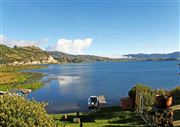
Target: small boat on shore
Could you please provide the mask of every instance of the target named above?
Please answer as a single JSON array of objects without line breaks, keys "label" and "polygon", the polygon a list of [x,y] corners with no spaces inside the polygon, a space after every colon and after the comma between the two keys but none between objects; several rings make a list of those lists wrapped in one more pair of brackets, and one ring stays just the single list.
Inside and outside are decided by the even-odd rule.
[{"label": "small boat on shore", "polygon": [[106,99],[104,95],[100,95],[98,96],[90,96],[88,99],[88,108],[92,110],[96,110],[100,108],[105,106],[106,104]]},{"label": "small boat on shore", "polygon": [[92,110],[95,110],[99,108],[99,100],[97,96],[90,96],[88,99],[88,108]]},{"label": "small boat on shore", "polygon": [[30,89],[17,89],[19,90],[24,94],[28,94],[32,92],[32,90]]},{"label": "small boat on shore", "polygon": [[2,95],[6,93],[7,92],[1,91],[0,90],[0,95]]},{"label": "small boat on shore", "polygon": [[31,92],[33,91],[30,89],[14,89],[16,90],[12,90],[8,91],[8,92],[16,94],[20,96],[23,96],[30,93]]},{"label": "small boat on shore", "polygon": [[30,93],[31,92],[33,91],[30,89],[14,89],[16,90],[11,90],[7,92],[1,91],[0,90],[0,95],[2,95],[8,93],[12,94],[16,94],[20,96],[22,96]]}]

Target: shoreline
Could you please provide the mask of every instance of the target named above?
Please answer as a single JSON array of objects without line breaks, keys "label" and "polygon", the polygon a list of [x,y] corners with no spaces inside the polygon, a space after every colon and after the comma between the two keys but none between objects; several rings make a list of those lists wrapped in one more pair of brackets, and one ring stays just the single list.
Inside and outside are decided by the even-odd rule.
[{"label": "shoreline", "polygon": [[30,89],[34,90],[39,88],[44,84],[40,81],[44,74],[36,72],[24,72],[20,70],[24,70],[37,69],[48,67],[47,66],[31,65],[19,65],[17,66],[6,66],[4,67],[0,66],[0,90],[3,91],[7,91],[11,89],[15,89],[22,88]]},{"label": "shoreline", "polygon": [[179,62],[179,59],[160,59],[156,60],[150,59],[141,59],[143,60],[139,59],[112,59],[114,60],[106,61],[91,61],[85,62],[87,61],[81,62],[67,62],[51,63],[29,63],[25,64],[19,63],[21,64],[15,63],[10,63],[4,64],[0,64],[0,67],[9,67],[7,66],[11,67],[15,66],[13,67],[20,66],[41,66],[54,64],[57,65],[72,64],[78,64],[87,63],[85,64],[94,63],[104,63],[108,62],[106,63],[112,62],[112,63],[116,62],[114,63],[119,62],[153,62],[168,61],[175,61]]}]

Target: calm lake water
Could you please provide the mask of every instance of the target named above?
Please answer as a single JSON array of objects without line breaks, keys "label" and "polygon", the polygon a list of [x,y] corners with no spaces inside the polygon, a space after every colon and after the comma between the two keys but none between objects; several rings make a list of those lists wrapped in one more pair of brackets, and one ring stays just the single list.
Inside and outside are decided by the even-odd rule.
[{"label": "calm lake water", "polygon": [[107,105],[118,105],[121,97],[128,95],[128,92],[135,84],[140,83],[150,86],[155,89],[160,88],[170,89],[174,88],[180,84],[180,77],[178,74],[179,70],[178,69],[178,61],[158,61],[154,62],[112,62],[92,63],[88,63],[55,65],[51,65],[47,68],[35,70],[31,70],[34,72],[41,72],[47,75],[42,79],[45,84],[42,88],[34,91],[28,95],[28,98],[33,98],[38,101],[42,102],[42,101],[50,103],[47,107],[47,111],[50,113],[58,113],[76,111],[87,111],[87,98],[92,95],[103,95],[106,97]]}]

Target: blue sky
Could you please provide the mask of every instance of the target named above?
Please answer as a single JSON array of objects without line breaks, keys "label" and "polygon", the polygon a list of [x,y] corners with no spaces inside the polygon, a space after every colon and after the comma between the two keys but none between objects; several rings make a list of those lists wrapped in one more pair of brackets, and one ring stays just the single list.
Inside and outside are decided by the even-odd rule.
[{"label": "blue sky", "polygon": [[81,53],[86,54],[91,54],[107,56],[114,55],[119,55],[133,53],[167,53],[177,51],[179,50],[179,0],[137,0],[90,0],[67,0],[51,1],[45,0],[41,1],[35,0],[2,0],[1,5],[1,36],[6,38],[4,43],[9,44],[11,40],[13,45],[17,43],[21,44],[26,43],[26,44],[37,43],[41,48],[49,50],[57,50],[75,54]]}]

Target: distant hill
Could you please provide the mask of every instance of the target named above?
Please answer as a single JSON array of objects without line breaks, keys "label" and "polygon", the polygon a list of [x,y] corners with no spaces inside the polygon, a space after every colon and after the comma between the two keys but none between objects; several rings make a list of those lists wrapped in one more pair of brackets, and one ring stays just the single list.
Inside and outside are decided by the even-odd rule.
[{"label": "distant hill", "polygon": [[0,64],[32,64],[49,63],[57,63],[57,61],[53,58],[46,52],[37,47],[33,46],[21,47],[16,47],[16,46],[13,48],[8,47],[4,45],[0,44]]},{"label": "distant hill", "polygon": [[106,61],[145,61],[149,60],[150,61],[167,60],[176,60],[180,58],[180,52],[176,52],[167,54],[133,54],[123,55],[127,58],[114,59],[106,57],[102,57],[93,55],[76,55],[68,54],[63,52],[55,51],[47,51],[47,53],[51,55],[54,59],[58,61],[58,63],[74,63],[89,62]]},{"label": "distant hill", "polygon": [[47,51],[43,51],[43,50],[39,48],[34,46],[20,47],[15,46],[14,48],[6,47],[8,46],[0,44],[0,64],[37,64],[56,63],[74,63],[87,62],[106,61],[110,61],[111,59],[103,57],[96,56],[90,55],[75,55],[67,54],[62,52],[54,51],[49,52]]},{"label": "distant hill", "polygon": [[88,62],[107,61],[144,61],[151,60],[149,61],[156,60],[154,61],[161,60],[176,60],[180,59],[180,52],[176,52],[167,54],[133,54],[123,55],[125,56],[124,58],[116,59],[112,59],[107,57],[103,57],[91,55],[73,55],[61,52],[55,51],[43,51],[43,50],[39,48],[34,46],[20,47],[15,46],[14,48],[6,47],[8,46],[0,44],[0,64],[41,64],[60,63],[73,63]]},{"label": "distant hill", "polygon": [[143,53],[139,54],[132,54],[124,55],[127,57],[131,59],[142,60],[179,60],[180,58],[180,52],[172,52],[174,53],[162,54],[141,54]]},{"label": "distant hill", "polygon": [[104,61],[111,61],[112,59],[105,57],[96,56],[92,55],[73,55],[61,52],[55,51],[48,51],[49,54],[55,59],[59,62],[62,63],[76,63],[85,62],[89,62]]}]

